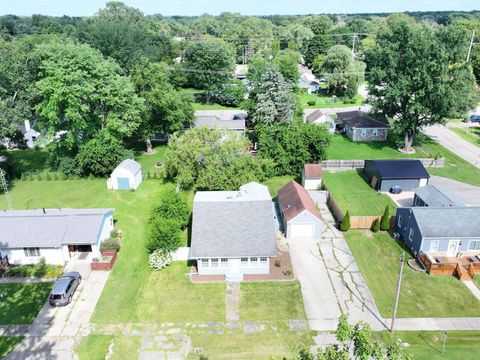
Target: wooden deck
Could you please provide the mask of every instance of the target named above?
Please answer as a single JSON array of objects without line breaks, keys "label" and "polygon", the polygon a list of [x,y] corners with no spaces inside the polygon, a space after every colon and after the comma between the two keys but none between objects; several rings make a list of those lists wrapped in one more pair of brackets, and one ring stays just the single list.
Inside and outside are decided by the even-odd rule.
[{"label": "wooden deck", "polygon": [[462,280],[470,280],[478,274],[480,274],[480,262],[473,262],[470,260],[473,256],[457,257],[449,257],[441,255],[435,255],[423,253],[418,257],[425,267],[430,275],[453,275]]}]

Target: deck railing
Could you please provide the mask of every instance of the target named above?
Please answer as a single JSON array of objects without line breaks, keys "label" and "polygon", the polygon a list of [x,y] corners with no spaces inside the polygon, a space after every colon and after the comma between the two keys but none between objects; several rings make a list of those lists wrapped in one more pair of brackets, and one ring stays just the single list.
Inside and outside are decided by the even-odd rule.
[{"label": "deck railing", "polygon": [[419,259],[423,264],[427,270],[430,275],[453,275],[457,277],[462,280],[475,277],[474,276],[480,273],[480,263],[473,262],[469,262],[469,257],[454,259],[456,261],[450,261],[438,263],[433,259],[431,255],[424,253],[420,253]]}]

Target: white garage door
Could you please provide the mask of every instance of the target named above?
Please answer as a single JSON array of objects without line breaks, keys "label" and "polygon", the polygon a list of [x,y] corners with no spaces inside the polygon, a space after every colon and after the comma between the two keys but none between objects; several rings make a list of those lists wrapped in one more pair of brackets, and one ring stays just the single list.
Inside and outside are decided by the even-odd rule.
[{"label": "white garage door", "polygon": [[293,238],[312,238],[314,233],[314,224],[312,223],[308,223],[306,224],[292,224],[291,227],[290,237]]}]

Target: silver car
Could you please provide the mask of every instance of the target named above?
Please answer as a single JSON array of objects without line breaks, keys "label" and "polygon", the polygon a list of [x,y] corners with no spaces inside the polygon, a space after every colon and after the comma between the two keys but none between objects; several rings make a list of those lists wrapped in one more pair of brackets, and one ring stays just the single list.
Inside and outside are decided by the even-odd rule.
[{"label": "silver car", "polygon": [[49,302],[51,306],[63,306],[68,305],[72,301],[73,295],[79,285],[81,281],[81,277],[80,273],[76,272],[69,272],[60,277],[56,282],[49,296]]}]

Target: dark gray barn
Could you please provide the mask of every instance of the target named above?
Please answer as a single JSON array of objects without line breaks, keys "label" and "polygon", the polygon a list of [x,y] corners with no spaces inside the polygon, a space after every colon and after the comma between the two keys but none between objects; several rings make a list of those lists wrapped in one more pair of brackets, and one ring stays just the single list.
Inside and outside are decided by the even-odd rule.
[{"label": "dark gray barn", "polygon": [[404,191],[411,191],[417,188],[427,185],[430,176],[422,164],[420,160],[404,159],[397,159],[393,160],[366,160],[364,167],[364,175],[375,190],[387,192],[393,187],[398,186]]}]

